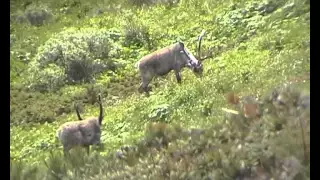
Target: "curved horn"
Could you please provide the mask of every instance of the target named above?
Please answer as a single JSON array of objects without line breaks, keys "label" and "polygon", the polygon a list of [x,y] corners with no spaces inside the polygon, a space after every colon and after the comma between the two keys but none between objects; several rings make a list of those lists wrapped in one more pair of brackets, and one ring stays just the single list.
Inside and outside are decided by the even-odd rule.
[{"label": "curved horn", "polygon": [[98,97],[98,101],[100,109],[99,118],[98,117],[99,121],[100,126],[102,124],[103,116],[103,109],[101,97],[101,94],[99,94]]},{"label": "curved horn", "polygon": [[75,108],[78,119],[79,120],[83,120],[81,116],[80,115],[79,111],[78,106],[75,102],[74,104],[74,108]]},{"label": "curved horn", "polygon": [[202,39],[206,32],[205,30],[202,30],[201,34],[198,36],[198,41],[199,41],[197,50],[198,54],[198,60],[201,60],[201,53],[200,55],[201,51],[201,43]]}]

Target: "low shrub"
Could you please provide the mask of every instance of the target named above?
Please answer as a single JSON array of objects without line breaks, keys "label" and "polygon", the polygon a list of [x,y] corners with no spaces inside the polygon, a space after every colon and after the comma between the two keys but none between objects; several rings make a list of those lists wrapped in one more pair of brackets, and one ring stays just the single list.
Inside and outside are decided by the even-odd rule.
[{"label": "low shrub", "polygon": [[44,91],[53,91],[58,89],[67,84],[72,84],[84,82],[90,82],[95,79],[95,75],[104,71],[115,71],[120,65],[116,60],[119,56],[119,54],[113,45],[118,38],[108,31],[104,30],[97,31],[93,29],[76,30],[71,28],[56,35],[48,40],[43,46],[39,47],[38,52],[35,58],[31,63],[28,71],[30,75],[27,79],[27,84],[32,89]]}]

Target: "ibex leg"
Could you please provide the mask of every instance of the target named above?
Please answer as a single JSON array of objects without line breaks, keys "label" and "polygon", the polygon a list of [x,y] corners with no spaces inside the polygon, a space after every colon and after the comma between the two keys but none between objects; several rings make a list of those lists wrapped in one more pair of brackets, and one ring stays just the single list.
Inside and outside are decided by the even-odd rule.
[{"label": "ibex leg", "polygon": [[180,70],[174,70],[175,72],[176,79],[179,84],[181,83],[181,75]]}]

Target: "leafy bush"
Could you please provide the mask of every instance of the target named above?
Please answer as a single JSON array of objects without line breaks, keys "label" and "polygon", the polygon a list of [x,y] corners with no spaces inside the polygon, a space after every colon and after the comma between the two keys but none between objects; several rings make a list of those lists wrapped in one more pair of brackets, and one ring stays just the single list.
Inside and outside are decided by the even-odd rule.
[{"label": "leafy bush", "polygon": [[151,113],[149,114],[149,118],[152,120],[157,120],[163,122],[167,122],[169,118],[170,110],[169,110],[170,108],[168,104],[163,104],[158,106],[157,106],[153,108]]},{"label": "leafy bush", "polygon": [[49,89],[54,91],[57,90],[65,84],[65,74],[63,70],[56,65],[54,64],[50,64],[46,67],[42,69],[36,67],[31,64],[31,66],[29,70],[33,72],[29,78],[33,80],[30,82],[29,87],[33,88],[39,91],[40,92],[45,92]]},{"label": "leafy bush", "polygon": [[128,24],[124,26],[125,33],[124,46],[135,46],[139,48],[140,48],[145,44],[150,45],[150,36],[148,32],[148,28],[145,26],[134,22],[130,22],[130,20]]},{"label": "leafy bush", "polygon": [[[113,32],[110,32],[106,30],[97,30],[88,28],[90,29],[84,29],[79,31],[74,29],[69,29],[57,34],[48,40],[44,45],[40,47],[34,61],[30,65],[29,72],[31,75],[28,79],[29,86],[37,90],[57,90],[65,84],[71,84],[83,82],[89,82],[94,79],[95,74],[105,71],[105,70],[114,71],[119,67],[119,63],[114,59],[119,58],[119,54],[113,45],[118,39],[118,35]],[[55,84],[43,84],[41,83],[50,81],[51,74],[55,79]],[[44,75],[41,73],[43,69],[50,71]]]}]

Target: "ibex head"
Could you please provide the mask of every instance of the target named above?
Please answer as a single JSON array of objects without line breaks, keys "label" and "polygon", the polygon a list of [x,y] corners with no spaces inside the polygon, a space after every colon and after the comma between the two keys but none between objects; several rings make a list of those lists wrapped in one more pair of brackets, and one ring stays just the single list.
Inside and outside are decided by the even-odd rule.
[{"label": "ibex head", "polygon": [[189,52],[188,48],[185,47],[183,43],[179,41],[178,43],[180,48],[180,53],[183,58],[187,60],[186,66],[192,70],[197,76],[201,76],[203,71],[203,67],[201,62],[194,57],[192,53]]},{"label": "ibex head", "polygon": [[197,58],[194,58],[199,60],[197,61],[192,61],[195,63],[191,66],[192,71],[197,75],[201,75],[202,77],[203,69],[202,61],[209,58],[213,57],[212,52],[213,51],[207,51],[206,55],[205,57],[201,57],[201,45],[202,39],[206,32],[204,29],[198,37],[198,41],[199,41],[197,49]]}]

